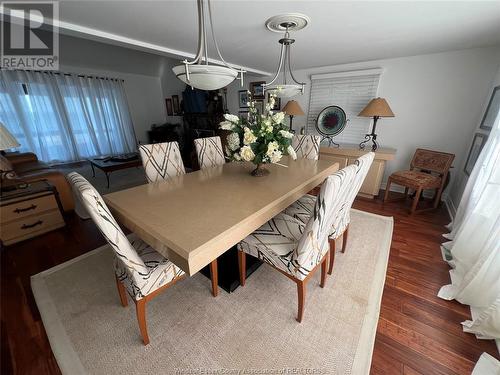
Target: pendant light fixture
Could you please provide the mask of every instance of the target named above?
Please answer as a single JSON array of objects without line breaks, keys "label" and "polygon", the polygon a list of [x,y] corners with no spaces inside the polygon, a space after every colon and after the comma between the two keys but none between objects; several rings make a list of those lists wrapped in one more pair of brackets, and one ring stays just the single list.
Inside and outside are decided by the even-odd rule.
[{"label": "pendant light fixture", "polygon": [[[290,37],[290,31],[297,31],[302,29],[310,23],[309,17],[305,15],[297,13],[290,13],[272,17],[265,22],[266,26],[270,31],[277,32],[285,32],[284,37],[278,41],[281,45],[280,55],[276,73],[269,83],[263,84],[264,91],[273,91],[279,97],[290,97],[304,93],[305,83],[299,82],[293,74],[291,66],[291,45],[296,41]],[[275,83],[279,77],[281,72],[282,78],[282,83]]]},{"label": "pendant light fixture", "polygon": [[[219,48],[214,30],[213,24],[211,4],[211,0],[197,0],[198,16],[198,51],[193,61],[183,60],[181,65],[178,65],[172,68],[173,72],[180,80],[194,88],[205,90],[216,90],[226,86],[236,79],[238,75],[243,87],[243,76],[244,70],[240,68],[238,69],[231,66],[223,59]],[[216,51],[223,65],[209,65],[208,58],[208,40],[207,42],[205,19],[207,16],[210,24],[210,29]]]}]

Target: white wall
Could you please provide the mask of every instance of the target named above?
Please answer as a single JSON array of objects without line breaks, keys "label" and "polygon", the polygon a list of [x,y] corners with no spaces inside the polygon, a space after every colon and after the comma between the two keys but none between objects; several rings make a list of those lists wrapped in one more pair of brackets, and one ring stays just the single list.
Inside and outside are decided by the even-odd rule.
[{"label": "white wall", "polygon": [[106,77],[120,78],[124,80],[124,86],[128,101],[137,140],[143,143],[147,143],[147,132],[154,123],[159,124],[165,122],[166,114],[160,71],[165,58],[155,55],[92,41],[62,35],[60,42],[60,70],[64,72],[100,75]]},{"label": "white wall", "polygon": [[500,64],[497,73],[491,84],[486,97],[481,108],[480,114],[473,129],[471,129],[465,151],[466,152],[461,164],[456,166],[458,167],[456,171],[457,177],[455,183],[450,191],[449,197],[450,197],[449,203],[453,214],[455,213],[468,180],[468,176],[464,172],[466,160],[475,133],[477,132],[488,135],[488,132],[480,128],[480,123],[487,108],[494,87],[500,86]]},{"label": "white wall", "polygon": [[[295,74],[300,81],[308,82],[305,94],[295,98],[307,113],[309,102],[310,76],[314,74],[374,68],[383,68],[380,81],[378,95],[387,99],[396,117],[380,119],[377,128],[378,139],[383,147],[390,147],[398,149],[395,160],[388,162],[384,178],[384,185],[388,175],[396,170],[407,169],[411,158],[416,148],[421,147],[454,153],[456,157],[450,186],[447,190],[454,190],[455,181],[466,158],[473,130],[480,119],[491,88],[491,83],[498,69],[500,58],[500,47],[495,47],[472,49],[425,55],[299,70]],[[294,117],[294,127],[297,131],[306,124],[307,116]],[[457,203],[458,195],[454,193],[453,200]]]}]

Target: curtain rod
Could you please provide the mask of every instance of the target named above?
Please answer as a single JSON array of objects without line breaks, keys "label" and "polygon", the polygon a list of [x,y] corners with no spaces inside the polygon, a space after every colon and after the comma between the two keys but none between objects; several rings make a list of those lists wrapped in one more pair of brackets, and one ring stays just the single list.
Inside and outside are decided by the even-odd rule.
[{"label": "curtain rod", "polygon": [[[125,80],[124,79],[108,77],[103,77],[99,76],[82,74],[68,73],[56,71],[48,71],[32,70],[14,69],[14,71],[31,72],[39,73],[52,74],[68,76],[72,76],[76,75],[77,77],[84,78],[91,78],[107,80],[118,81],[124,82]],[[7,70],[7,69],[0,67],[0,70]]]}]

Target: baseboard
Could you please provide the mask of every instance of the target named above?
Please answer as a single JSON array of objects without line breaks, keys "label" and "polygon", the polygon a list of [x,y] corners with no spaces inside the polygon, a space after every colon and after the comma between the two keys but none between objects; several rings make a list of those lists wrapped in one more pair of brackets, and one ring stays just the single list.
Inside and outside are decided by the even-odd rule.
[{"label": "baseboard", "polygon": [[451,219],[453,220],[455,218],[456,212],[457,211],[452,199],[448,196],[449,195],[445,196],[443,200],[447,209]]}]

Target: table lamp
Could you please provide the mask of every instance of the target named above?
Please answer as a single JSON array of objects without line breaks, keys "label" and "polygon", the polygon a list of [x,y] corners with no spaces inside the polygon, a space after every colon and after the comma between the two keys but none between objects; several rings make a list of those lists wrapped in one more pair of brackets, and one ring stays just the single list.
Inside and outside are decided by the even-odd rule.
[{"label": "table lamp", "polygon": [[300,116],[304,115],[304,113],[297,101],[293,100],[289,100],[282,110],[284,112],[288,115],[290,116],[290,132],[292,132],[292,125],[293,117],[296,116]]},{"label": "table lamp", "polygon": [[[15,138],[0,121],[0,151],[2,155],[5,155],[4,149],[5,150],[13,148],[21,146],[20,145]],[[0,191],[8,190],[4,185],[4,180],[9,179],[15,176],[15,175],[11,169],[2,169],[6,167],[2,161],[0,168]]]},{"label": "table lamp", "polygon": [[376,141],[377,137],[376,132],[375,134],[377,121],[381,117],[395,117],[395,116],[387,102],[384,98],[373,98],[368,104],[357,116],[364,117],[373,117],[373,124],[371,133],[365,135],[365,140],[359,144],[360,149],[364,149],[367,142],[371,140],[372,142],[372,151],[374,151],[379,147]]}]

